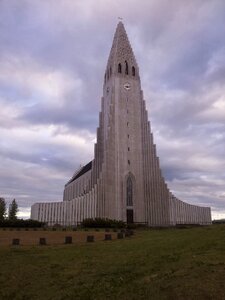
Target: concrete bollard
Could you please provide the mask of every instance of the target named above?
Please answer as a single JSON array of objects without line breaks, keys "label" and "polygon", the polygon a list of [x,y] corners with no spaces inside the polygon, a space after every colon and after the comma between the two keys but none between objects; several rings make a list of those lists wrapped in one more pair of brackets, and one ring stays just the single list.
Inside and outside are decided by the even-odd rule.
[{"label": "concrete bollard", "polygon": [[20,239],[16,239],[18,238],[12,240],[12,245],[20,245]]},{"label": "concrete bollard", "polygon": [[94,242],[94,236],[89,236],[91,235],[87,236],[87,242]]},{"label": "concrete bollard", "polygon": [[124,234],[122,232],[118,232],[117,235],[117,239],[123,239],[124,238]]},{"label": "concrete bollard", "polygon": [[72,237],[70,236],[66,236],[65,239],[65,244],[72,244]]},{"label": "concrete bollard", "polygon": [[130,237],[130,231],[127,230],[125,233],[125,237]]},{"label": "concrete bollard", "polygon": [[112,238],[111,234],[105,234],[105,240],[104,238],[105,241],[112,240]]},{"label": "concrete bollard", "polygon": [[46,242],[46,238],[40,238],[39,241],[39,245],[46,245],[47,243]]}]

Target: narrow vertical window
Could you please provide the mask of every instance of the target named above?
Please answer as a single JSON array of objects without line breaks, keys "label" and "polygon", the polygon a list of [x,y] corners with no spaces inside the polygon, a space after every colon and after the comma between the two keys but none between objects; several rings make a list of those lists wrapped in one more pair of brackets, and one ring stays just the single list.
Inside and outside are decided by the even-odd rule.
[{"label": "narrow vertical window", "polygon": [[126,60],[125,63],[125,74],[128,75],[129,74],[128,69],[128,64]]},{"label": "narrow vertical window", "polygon": [[120,63],[118,65],[118,73],[122,73],[122,67]]},{"label": "narrow vertical window", "polygon": [[110,65],[110,78],[112,74],[112,69]]},{"label": "narrow vertical window", "polygon": [[132,76],[135,76],[135,68],[136,67],[132,66]]},{"label": "narrow vertical window", "polygon": [[133,206],[133,186],[131,177],[129,176],[127,180],[127,206]]}]

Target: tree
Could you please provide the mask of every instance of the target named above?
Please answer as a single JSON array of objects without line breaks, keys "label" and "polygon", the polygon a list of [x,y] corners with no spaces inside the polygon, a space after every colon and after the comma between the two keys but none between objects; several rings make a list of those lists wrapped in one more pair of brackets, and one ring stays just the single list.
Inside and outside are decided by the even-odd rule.
[{"label": "tree", "polygon": [[6,203],[4,198],[0,198],[0,222],[5,220],[6,214]]},{"label": "tree", "polygon": [[18,207],[17,203],[15,199],[14,198],[12,202],[9,206],[9,208],[8,219],[13,221],[17,219],[17,215],[16,217],[18,211]]}]

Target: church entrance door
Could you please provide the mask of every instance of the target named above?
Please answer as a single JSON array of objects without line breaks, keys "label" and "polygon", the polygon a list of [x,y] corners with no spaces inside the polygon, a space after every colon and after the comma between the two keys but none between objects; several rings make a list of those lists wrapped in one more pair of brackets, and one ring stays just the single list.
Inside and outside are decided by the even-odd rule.
[{"label": "church entrance door", "polygon": [[127,222],[128,224],[133,223],[133,209],[127,209]]}]

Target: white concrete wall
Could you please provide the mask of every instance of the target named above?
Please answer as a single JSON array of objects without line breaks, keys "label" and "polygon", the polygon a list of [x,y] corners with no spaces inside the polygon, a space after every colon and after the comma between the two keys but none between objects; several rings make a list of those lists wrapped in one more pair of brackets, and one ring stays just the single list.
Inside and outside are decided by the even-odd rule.
[{"label": "white concrete wall", "polygon": [[82,196],[90,191],[91,187],[91,170],[89,170],[78,178],[65,186],[64,192],[64,196],[63,201],[69,201],[79,196]]},{"label": "white concrete wall", "polygon": [[170,193],[169,203],[170,225],[173,226],[177,224],[194,224],[205,225],[209,225],[212,223],[211,216],[211,209],[208,207],[202,207],[189,204],[182,201],[178,199],[171,194]]},{"label": "white concrete wall", "polygon": [[70,201],[57,202],[45,203],[35,203],[31,208],[31,219],[40,221],[45,222],[50,226],[54,226],[55,224],[59,224],[63,226],[75,226],[79,224],[86,218],[96,218],[96,185],[90,192],[82,196],[76,198]]}]

